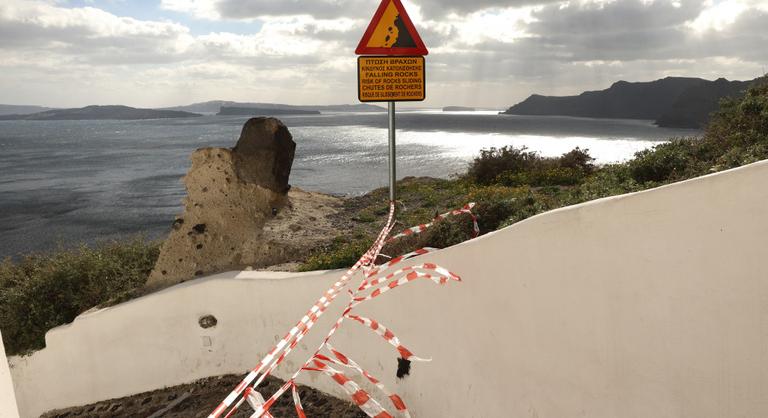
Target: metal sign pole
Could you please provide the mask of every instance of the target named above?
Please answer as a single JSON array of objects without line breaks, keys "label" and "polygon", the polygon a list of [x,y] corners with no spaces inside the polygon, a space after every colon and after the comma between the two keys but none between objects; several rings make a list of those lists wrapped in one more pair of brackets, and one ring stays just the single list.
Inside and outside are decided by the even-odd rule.
[{"label": "metal sign pole", "polygon": [[388,104],[389,134],[389,194],[390,202],[395,202],[396,196],[395,188],[396,178],[396,147],[395,142],[396,138],[395,129],[395,102],[391,100]]}]

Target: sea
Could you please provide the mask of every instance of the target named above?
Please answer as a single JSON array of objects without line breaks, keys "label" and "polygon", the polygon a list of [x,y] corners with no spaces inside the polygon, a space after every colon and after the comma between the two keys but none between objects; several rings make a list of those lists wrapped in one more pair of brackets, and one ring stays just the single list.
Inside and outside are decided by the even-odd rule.
[{"label": "sea", "polygon": [[[207,115],[197,118],[126,121],[0,121],[0,259],[128,237],[140,234],[149,239],[159,238],[168,232],[174,217],[181,212],[185,192],[181,179],[191,164],[189,158],[193,150],[204,147],[233,147],[247,117]],[[650,121],[501,115],[494,111],[443,112],[439,110],[413,110],[397,112],[397,177],[414,176],[446,177],[463,172],[482,149],[506,146],[526,147],[545,156],[558,156],[576,147],[588,150],[599,164],[628,160],[637,152],[674,137],[695,136],[697,131],[659,128]],[[304,189],[340,195],[357,195],[388,184],[388,121],[386,113],[325,113],[320,115],[281,116],[298,146],[289,183]]]}]

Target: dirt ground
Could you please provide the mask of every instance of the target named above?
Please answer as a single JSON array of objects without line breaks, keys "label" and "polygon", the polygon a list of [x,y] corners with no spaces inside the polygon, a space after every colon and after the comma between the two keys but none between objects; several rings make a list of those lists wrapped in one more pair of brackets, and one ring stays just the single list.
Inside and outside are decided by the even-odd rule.
[{"label": "dirt ground", "polygon": [[[126,417],[179,418],[206,417],[242,379],[242,375],[227,375],[203,379],[192,383],[116,399],[108,400],[89,405],[48,412],[41,418],[63,418],[78,417],[99,418]],[[350,403],[305,386],[299,386],[299,391],[307,417],[318,418],[362,418],[367,417],[360,409]],[[270,411],[275,418],[297,417],[290,390],[280,397]],[[259,388],[260,393],[266,398],[277,390],[283,382],[270,376]],[[233,417],[248,417],[254,412],[249,405],[243,404]],[[178,402],[174,407],[173,402]]]}]

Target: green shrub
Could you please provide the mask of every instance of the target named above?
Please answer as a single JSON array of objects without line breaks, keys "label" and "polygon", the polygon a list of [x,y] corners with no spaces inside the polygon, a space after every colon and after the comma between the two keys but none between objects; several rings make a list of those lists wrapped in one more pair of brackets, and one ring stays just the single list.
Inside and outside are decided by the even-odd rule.
[{"label": "green shrub", "polygon": [[329,247],[322,248],[310,255],[304,263],[299,267],[299,271],[307,271],[349,268],[372,246],[373,238],[364,238],[348,239],[345,237],[337,237]]},{"label": "green shrub", "polygon": [[640,183],[653,182],[662,182],[676,179],[683,178],[693,164],[694,160],[691,151],[695,146],[692,142],[698,139],[678,139],[670,142],[658,145],[651,149],[644,150],[636,153],[635,158],[628,163],[632,177],[636,181]]},{"label": "green shrub", "polygon": [[589,150],[577,147],[572,150],[564,154],[556,160],[557,163],[560,167],[574,170],[589,174],[593,172],[595,168],[594,161],[595,159],[589,155]]},{"label": "green shrub", "polygon": [[565,192],[562,197],[562,204],[565,206],[585,202],[610,196],[618,195],[641,190],[643,187],[632,177],[631,172],[627,164],[610,164],[601,167],[592,175],[588,177],[577,187],[572,188]]},{"label": "green shrub", "polygon": [[[473,224],[470,216],[462,214],[435,221],[431,227],[420,233],[398,238],[398,239],[386,244],[381,253],[389,257],[394,257],[414,251],[418,249],[427,247],[436,248],[446,248],[455,245],[473,238],[474,234]],[[385,257],[376,262],[386,262]]]},{"label": "green shrub", "polygon": [[466,197],[466,202],[475,202],[476,206],[474,210],[478,217],[478,224],[482,233],[489,232],[495,230],[513,214],[516,202],[520,198],[526,194],[521,188],[514,188],[498,185],[491,186],[477,186],[472,188]]},{"label": "green shrub", "polygon": [[507,172],[500,174],[497,178],[497,183],[507,186],[514,187],[527,185],[536,187],[559,186],[572,186],[580,183],[585,178],[586,174],[581,168],[562,167],[554,166],[542,166],[529,171],[516,173],[514,172]]},{"label": "green shrub", "polygon": [[364,212],[359,213],[357,217],[353,218],[353,220],[358,222],[369,223],[374,222],[377,220],[375,216],[371,213],[366,211]]},{"label": "green shrub", "polygon": [[154,243],[147,243],[138,238],[127,242],[113,242],[90,248],[83,246],[75,250],[62,250],[50,255],[30,255],[16,263],[8,259],[0,263],[0,323],[6,350],[10,354],[18,354],[44,347],[44,336],[46,331],[54,327],[71,322],[79,314],[91,308],[118,298],[143,286],[159,254],[159,246]]},{"label": "green shrub", "polygon": [[714,113],[702,137],[696,138],[675,139],[648,150],[638,152],[633,160],[627,163],[633,179],[639,183],[666,183],[690,178],[721,170],[735,167],[768,158],[768,82],[763,78],[748,89],[744,97],[740,99],[724,99],[719,110]]},{"label": "green shrub", "polygon": [[529,152],[526,147],[518,148],[508,146],[500,148],[493,148],[481,151],[480,156],[476,157],[470,166],[467,173],[467,177],[475,183],[485,185],[494,183],[501,174],[509,172],[514,173],[519,173],[529,171],[541,164],[542,158],[535,152]]},{"label": "green shrub", "polygon": [[708,126],[703,139],[714,151],[716,169],[726,169],[768,158],[768,78],[764,77],[749,88],[742,99],[729,99],[723,100],[719,111],[713,114],[712,120]]},{"label": "green shrub", "polygon": [[560,157],[552,158],[541,157],[538,153],[527,151],[525,147],[517,148],[507,146],[482,151],[469,167],[466,178],[476,184],[484,185],[497,184],[513,187],[528,185],[537,187],[556,186],[571,186],[580,183],[586,176],[594,171],[593,158],[589,155],[588,150],[583,150],[578,147]]},{"label": "green shrub", "polygon": [[[457,244],[472,238],[473,230],[471,218],[466,215],[460,215],[435,222],[433,226],[421,233],[403,237],[386,244],[380,253],[392,258],[424,247],[443,248]],[[368,250],[375,238],[372,234],[368,236],[358,235],[353,238],[343,237],[336,237],[330,245],[315,252],[299,267],[299,271],[306,271],[349,268]],[[432,219],[428,219],[410,226],[431,222]],[[387,260],[382,257],[377,262],[383,262]],[[392,237],[399,233],[394,231]]]},{"label": "green shrub", "polygon": [[477,202],[474,212],[477,216],[481,233],[486,233],[522,220],[537,214],[561,206],[557,202],[557,198],[541,191],[528,186],[514,187],[509,187],[498,185],[492,186],[481,186],[472,188],[466,197],[466,201]]}]

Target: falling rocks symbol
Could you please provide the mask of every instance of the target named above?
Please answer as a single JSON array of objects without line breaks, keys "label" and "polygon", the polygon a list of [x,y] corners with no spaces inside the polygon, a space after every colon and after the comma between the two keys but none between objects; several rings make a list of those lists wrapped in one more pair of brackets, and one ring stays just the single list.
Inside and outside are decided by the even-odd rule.
[{"label": "falling rocks symbol", "polygon": [[403,21],[399,14],[394,22],[394,23],[398,30],[399,34],[396,41],[391,47],[398,48],[414,48],[417,46],[410,34],[410,32]]},{"label": "falling rocks symbol", "polygon": [[354,52],[358,55],[412,56],[427,56],[429,52],[400,0],[383,0],[378,8]]}]

